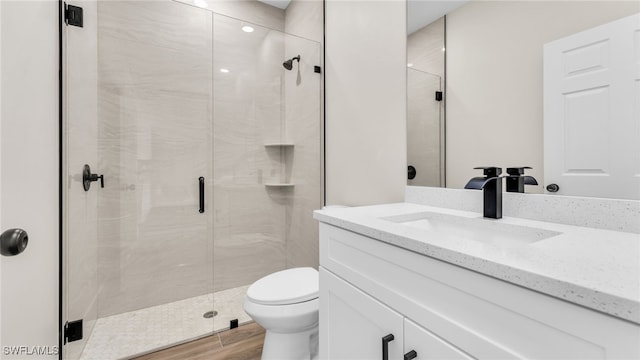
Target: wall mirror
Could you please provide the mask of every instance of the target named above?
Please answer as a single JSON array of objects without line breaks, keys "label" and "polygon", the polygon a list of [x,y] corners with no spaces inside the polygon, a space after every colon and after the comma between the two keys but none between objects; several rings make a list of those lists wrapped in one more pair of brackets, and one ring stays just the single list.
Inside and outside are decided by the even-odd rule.
[{"label": "wall mirror", "polygon": [[[462,188],[470,178],[481,175],[475,166],[533,167],[526,173],[537,178],[540,185],[527,187],[525,192],[550,194],[545,188],[545,136],[543,127],[544,113],[544,44],[640,13],[640,3],[629,1],[445,1],[408,0],[407,77],[408,90],[407,151],[408,165],[415,167],[415,177],[407,181],[408,185]],[[639,146],[623,139],[603,138],[593,140],[579,139],[583,147],[604,141],[624,143],[619,152],[640,153]],[[605,195],[587,188],[576,194],[571,194],[560,184],[561,191],[554,194],[622,198],[636,198],[632,196]],[[640,158],[629,166],[640,175]],[[443,92],[443,100],[436,103],[435,94],[438,88]],[[608,131],[607,121],[601,121],[603,133]],[[608,175],[594,172],[593,177],[603,178]],[[601,58],[616,56],[612,53],[602,53]],[[426,118],[430,116],[430,122],[421,122],[415,119]],[[639,106],[637,106],[634,115],[637,119]]]},{"label": "wall mirror", "polygon": [[466,1],[424,1],[408,0],[407,5],[407,158],[408,166],[407,185],[443,187],[446,183],[445,162],[445,100],[443,95],[445,86],[445,34],[446,22],[445,15]]}]

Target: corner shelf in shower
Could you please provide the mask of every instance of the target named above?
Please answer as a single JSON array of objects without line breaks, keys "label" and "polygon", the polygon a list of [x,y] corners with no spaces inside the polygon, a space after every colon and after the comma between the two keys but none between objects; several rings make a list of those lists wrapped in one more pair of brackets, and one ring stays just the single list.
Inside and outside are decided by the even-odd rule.
[{"label": "corner shelf in shower", "polygon": [[291,183],[266,183],[264,184],[266,187],[277,188],[290,188],[295,186],[295,184]]},{"label": "corner shelf in shower", "polygon": [[[264,144],[266,149],[280,149],[281,156],[289,156],[286,154],[291,154],[289,149],[293,149],[295,146],[293,142],[281,141],[283,142],[269,142]],[[287,182],[269,182],[264,184],[266,188],[279,189],[289,189],[294,188],[295,184]],[[283,159],[282,163],[283,167],[285,162]],[[281,170],[284,171],[284,169]]]},{"label": "corner shelf in shower", "polygon": [[286,142],[277,142],[275,143],[266,143],[263,145],[267,148],[275,147],[288,148],[290,147],[291,148],[295,146],[294,143]]}]

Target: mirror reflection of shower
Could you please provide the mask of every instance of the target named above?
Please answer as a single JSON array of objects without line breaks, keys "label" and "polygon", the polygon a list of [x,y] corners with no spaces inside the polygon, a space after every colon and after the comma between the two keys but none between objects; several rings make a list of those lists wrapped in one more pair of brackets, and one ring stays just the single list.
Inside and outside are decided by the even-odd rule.
[{"label": "mirror reflection of shower", "polygon": [[283,63],[283,67],[287,70],[292,70],[294,60],[297,60],[299,64],[301,58],[300,55],[298,55],[284,62]]}]

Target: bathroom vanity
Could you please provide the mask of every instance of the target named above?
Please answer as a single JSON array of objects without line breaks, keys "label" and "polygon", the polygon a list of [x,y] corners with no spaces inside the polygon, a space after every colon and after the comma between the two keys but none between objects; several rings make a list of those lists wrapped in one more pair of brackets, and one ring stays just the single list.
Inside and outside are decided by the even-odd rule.
[{"label": "bathroom vanity", "polygon": [[500,220],[483,219],[480,213],[407,203],[316,211],[314,217],[320,221],[320,359],[512,359],[516,358],[593,359],[640,359],[640,234],[507,217]]}]

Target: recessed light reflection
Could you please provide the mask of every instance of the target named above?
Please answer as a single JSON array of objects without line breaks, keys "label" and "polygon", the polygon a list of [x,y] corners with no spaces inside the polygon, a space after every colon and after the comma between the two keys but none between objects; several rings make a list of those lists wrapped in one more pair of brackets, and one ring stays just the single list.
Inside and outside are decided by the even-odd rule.
[{"label": "recessed light reflection", "polygon": [[208,4],[206,0],[194,0],[194,5],[199,7],[202,8],[207,8],[208,6]]},{"label": "recessed light reflection", "polygon": [[415,65],[413,63],[409,63],[408,62],[407,67],[412,67]]},{"label": "recessed light reflection", "polygon": [[245,32],[250,33],[254,31],[254,28],[250,26],[246,25],[242,27],[242,30]]},{"label": "recessed light reflection", "polygon": [[221,68],[219,71],[222,73],[229,73],[230,71],[230,70],[225,68]]},{"label": "recessed light reflection", "polygon": [[442,49],[443,53],[445,50],[444,46]]}]

